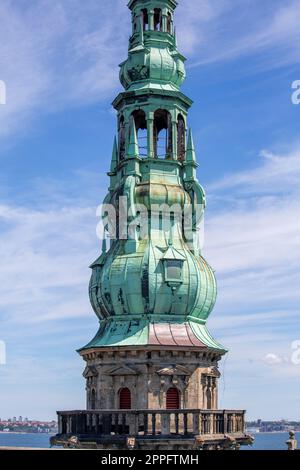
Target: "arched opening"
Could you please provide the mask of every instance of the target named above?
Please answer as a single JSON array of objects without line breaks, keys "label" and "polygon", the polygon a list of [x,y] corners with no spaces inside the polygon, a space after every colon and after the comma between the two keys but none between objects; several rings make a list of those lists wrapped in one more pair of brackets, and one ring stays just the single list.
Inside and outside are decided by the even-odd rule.
[{"label": "arched opening", "polygon": [[154,11],[154,30],[157,31],[162,31],[162,13],[161,9],[157,8],[155,8]]},{"label": "arched opening", "polygon": [[179,161],[184,161],[185,159],[186,136],[185,126],[185,122],[183,117],[181,114],[178,116],[177,127],[177,157]]},{"label": "arched opening", "polygon": [[172,16],[170,12],[168,12],[167,19],[167,32],[171,34],[172,34]]},{"label": "arched opening", "polygon": [[123,409],[127,410],[131,409],[131,394],[130,390],[126,387],[119,390],[119,408],[125,410]]},{"label": "arched opening", "polygon": [[167,390],[166,399],[166,408],[167,410],[171,410],[180,409],[180,394],[178,389],[174,387],[172,387]]},{"label": "arched opening", "polygon": [[167,110],[158,109],[154,114],[154,126],[153,131],[154,133],[153,138],[154,154],[155,158],[172,158],[172,124],[171,115]]},{"label": "arched opening", "polygon": [[142,18],[143,30],[145,31],[149,29],[149,18],[147,9],[143,9],[141,10]]},{"label": "arched opening", "polygon": [[125,156],[125,121],[124,116],[121,116],[119,123],[119,157],[120,161],[124,160]]},{"label": "arched opening", "polygon": [[138,142],[139,150],[139,155],[142,157],[147,157],[148,153],[147,128],[147,124],[146,115],[144,111],[140,109],[133,112],[132,115],[135,123]]},{"label": "arched opening", "polygon": [[96,409],[96,393],[95,389],[92,389],[91,394],[91,409],[94,410]]}]

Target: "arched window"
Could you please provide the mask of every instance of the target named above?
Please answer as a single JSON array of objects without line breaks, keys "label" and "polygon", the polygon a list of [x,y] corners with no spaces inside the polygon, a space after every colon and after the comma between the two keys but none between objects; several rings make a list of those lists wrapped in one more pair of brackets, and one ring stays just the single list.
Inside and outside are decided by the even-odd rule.
[{"label": "arched window", "polygon": [[154,134],[153,136],[154,152],[155,158],[171,158],[173,149],[172,146],[172,124],[171,115],[167,110],[158,109],[154,114],[154,126],[153,130]]},{"label": "arched window", "polygon": [[95,389],[92,389],[91,394],[91,409],[94,410],[96,409],[96,393]]},{"label": "arched window", "polygon": [[119,123],[119,155],[120,161],[124,160],[125,156],[125,123],[124,116],[121,116]]},{"label": "arched window", "polygon": [[167,32],[171,34],[172,34],[172,16],[170,12],[168,12],[167,19]]},{"label": "arched window", "polygon": [[156,8],[155,10],[154,8],[154,30],[157,31],[161,31],[162,29],[162,13],[161,9]]},{"label": "arched window", "polygon": [[133,116],[136,128],[138,142],[139,150],[139,155],[142,157],[147,157],[148,153],[147,130],[147,124],[146,115],[144,111],[140,109],[133,112],[132,115]]},{"label": "arched window", "polygon": [[129,389],[127,388],[122,388],[119,392],[119,408],[122,409],[128,410],[131,409],[131,393]]},{"label": "arched window", "polygon": [[185,160],[185,156],[186,138],[185,123],[184,119],[182,115],[178,115],[177,130],[177,157],[179,161],[183,161]]},{"label": "arched window", "polygon": [[145,31],[149,29],[149,20],[148,13],[147,9],[143,9],[141,10],[142,18],[143,30]]},{"label": "arched window", "polygon": [[166,399],[166,408],[167,410],[171,410],[180,409],[180,395],[178,389],[174,387],[172,387],[167,390]]}]

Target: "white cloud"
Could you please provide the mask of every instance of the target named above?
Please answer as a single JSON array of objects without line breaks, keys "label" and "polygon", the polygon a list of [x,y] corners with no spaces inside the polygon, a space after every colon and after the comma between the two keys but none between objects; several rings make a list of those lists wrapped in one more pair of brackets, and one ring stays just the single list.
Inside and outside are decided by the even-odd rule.
[{"label": "white cloud", "polygon": [[179,29],[183,50],[190,54],[195,54],[191,66],[197,66],[202,64],[223,61],[232,61],[239,58],[251,55],[256,56],[263,54],[259,67],[265,69],[272,69],[283,65],[299,63],[300,54],[299,37],[300,6],[298,0],[290,0],[283,5],[281,1],[275,0],[262,2],[258,0],[230,1],[223,0],[210,2],[206,0],[196,0],[191,3],[187,0],[183,0],[180,4],[181,14],[179,14]]},{"label": "white cloud", "polygon": [[272,365],[276,365],[281,364],[286,361],[284,359],[284,358],[276,354],[272,353],[268,353],[264,358],[264,360],[267,364]]},{"label": "white cloud", "polygon": [[[87,287],[90,274],[89,265],[96,257],[100,249],[100,242],[96,236],[96,206],[93,207],[89,200],[79,201],[75,196],[72,204],[69,198],[61,194],[59,200],[52,199],[49,192],[49,201],[42,207],[17,207],[13,205],[5,204],[0,205],[0,256],[1,260],[0,269],[0,310],[5,313],[4,317],[18,324],[68,319],[88,316],[91,312],[87,292]],[[50,181],[45,186],[45,193],[35,192],[35,199],[45,199],[45,195],[50,191]],[[84,188],[86,174],[82,178],[74,175],[78,186]],[[60,186],[57,182],[52,188],[52,193]],[[65,185],[65,193],[69,191]]]},{"label": "white cloud", "polygon": [[[231,174],[222,179],[213,183],[208,189],[208,203],[212,204],[211,215],[207,219],[205,255],[207,259],[215,268],[219,286],[219,292],[217,304],[208,324],[214,334],[229,350],[226,366],[225,379],[227,386],[223,394],[222,406],[229,406],[234,396],[234,390],[240,390],[242,394],[247,394],[241,382],[241,376],[251,391],[245,399],[250,417],[258,417],[258,412],[270,419],[280,414],[294,418],[295,397],[290,396],[290,404],[274,408],[274,404],[263,401],[261,408],[257,403],[259,390],[269,387],[276,387],[275,398],[279,401],[281,380],[284,376],[287,385],[299,383],[300,368],[292,363],[292,344],[299,330],[300,272],[300,194],[299,189],[300,167],[300,148],[296,144],[294,149],[286,153],[262,151],[254,168]],[[235,405],[243,406],[238,394],[234,399]]]},{"label": "white cloud", "polygon": [[210,261],[219,274],[226,275],[230,282],[234,285],[233,296],[242,282],[251,290],[250,303],[253,296],[252,288],[256,285],[257,294],[259,300],[263,290],[268,297],[268,285],[272,297],[277,298],[283,295],[298,295],[297,283],[300,263],[300,203],[299,181],[300,173],[300,151],[297,149],[289,154],[278,156],[264,152],[264,158],[257,169],[245,171],[229,176],[224,179],[213,184],[209,189],[217,209],[215,215],[211,217],[207,225],[206,248]]},{"label": "white cloud", "polygon": [[[15,132],[26,132],[37,116],[76,105],[96,102],[113,94],[120,86],[117,75],[119,61],[126,59],[128,38],[130,31],[130,15],[124,0],[108,0],[104,2],[89,0],[83,3],[79,0],[34,0],[30,2],[2,0],[0,7],[1,28],[0,33],[0,79],[5,81],[7,88],[7,105],[0,107],[0,137]],[[299,23],[300,7],[298,1],[289,1],[284,7],[280,1],[264,2],[249,0],[243,2],[228,0],[182,0],[179,4],[176,17],[180,47],[191,59],[190,64],[195,66],[206,62],[231,61],[246,55],[265,51],[263,67],[276,67],[283,63],[298,63],[300,55],[299,46]]]},{"label": "white cloud", "polygon": [[112,0],[105,3],[89,0],[83,4],[78,0],[35,0],[30,2],[3,0],[0,6],[1,29],[0,34],[0,78],[5,81],[7,89],[7,104],[0,109],[0,136],[25,129],[35,116],[76,104],[94,102],[106,97],[118,86],[117,69],[120,58],[126,54],[129,23],[123,21],[125,6],[121,0]]}]

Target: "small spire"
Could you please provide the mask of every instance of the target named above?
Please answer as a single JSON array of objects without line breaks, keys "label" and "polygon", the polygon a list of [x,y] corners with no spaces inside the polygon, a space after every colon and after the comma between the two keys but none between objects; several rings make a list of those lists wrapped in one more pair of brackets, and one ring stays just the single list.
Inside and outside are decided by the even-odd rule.
[{"label": "small spire", "polygon": [[136,128],[134,120],[132,122],[130,137],[126,158],[132,158],[139,157],[139,148],[137,138]]},{"label": "small spire", "polygon": [[104,232],[104,237],[102,241],[102,254],[105,254],[107,251],[107,246],[105,234]]},{"label": "small spire", "polygon": [[186,162],[196,162],[196,156],[193,138],[192,129],[190,128],[189,130],[187,147],[186,160]]},{"label": "small spire", "polygon": [[115,172],[118,160],[118,150],[117,139],[115,135],[114,140],[113,149],[112,153],[111,166],[110,170],[111,172]]}]

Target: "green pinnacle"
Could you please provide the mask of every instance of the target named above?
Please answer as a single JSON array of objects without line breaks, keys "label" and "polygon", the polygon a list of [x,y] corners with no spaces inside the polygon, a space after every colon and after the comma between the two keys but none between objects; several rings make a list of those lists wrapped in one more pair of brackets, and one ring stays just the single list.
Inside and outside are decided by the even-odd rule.
[{"label": "green pinnacle", "polygon": [[116,136],[114,139],[113,150],[112,154],[111,167],[110,169],[111,173],[114,173],[116,169],[116,167],[118,163],[118,148]]},{"label": "green pinnacle", "polygon": [[134,121],[132,122],[130,138],[128,148],[126,155],[127,160],[128,159],[131,158],[135,158],[139,156],[139,148],[137,138],[136,127]]},{"label": "green pinnacle", "polygon": [[191,162],[197,163],[196,162],[196,155],[194,143],[193,138],[192,129],[189,129],[188,138],[187,148],[186,157],[186,162],[190,163]]}]

